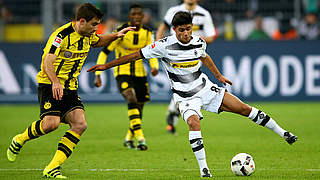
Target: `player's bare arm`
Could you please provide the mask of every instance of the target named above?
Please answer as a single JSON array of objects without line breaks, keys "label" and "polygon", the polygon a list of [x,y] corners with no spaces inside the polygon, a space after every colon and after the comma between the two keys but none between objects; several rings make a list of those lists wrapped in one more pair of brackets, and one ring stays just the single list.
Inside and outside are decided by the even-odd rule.
[{"label": "player's bare arm", "polygon": [[163,38],[165,33],[168,29],[166,25],[163,23],[159,26],[159,27],[156,34],[156,40],[162,39]]},{"label": "player's bare arm", "polygon": [[203,58],[202,56],[200,59],[203,63],[213,74],[217,79],[217,80],[225,85],[226,85],[227,82],[228,84],[232,85],[232,82],[228,79],[223,76],[215,65],[213,61],[210,56],[207,55],[207,56]]},{"label": "player's bare arm", "polygon": [[213,42],[214,40],[214,36],[207,37],[203,36],[200,37],[204,40],[205,40],[206,43],[209,44]]},{"label": "player's bare arm", "polygon": [[101,47],[106,45],[110,43],[118,38],[120,38],[124,36],[128,31],[131,31],[135,29],[135,27],[128,27],[126,28],[125,28],[118,32],[102,36],[100,36],[100,40],[95,44],[91,46],[94,47]]},{"label": "player's bare arm", "polygon": [[105,64],[99,64],[95,65],[86,71],[89,72],[102,71],[113,67],[116,66],[124,64],[135,61],[142,58],[140,51],[137,51],[137,52],[124,56],[121,57],[109,62]]},{"label": "player's bare arm", "polygon": [[53,64],[56,59],[57,56],[54,54],[48,53],[44,61],[43,67],[45,72],[48,76],[50,80],[52,83],[52,88],[53,98],[57,100],[62,100],[63,94],[63,87],[60,83],[58,78],[57,77],[54,69]]}]

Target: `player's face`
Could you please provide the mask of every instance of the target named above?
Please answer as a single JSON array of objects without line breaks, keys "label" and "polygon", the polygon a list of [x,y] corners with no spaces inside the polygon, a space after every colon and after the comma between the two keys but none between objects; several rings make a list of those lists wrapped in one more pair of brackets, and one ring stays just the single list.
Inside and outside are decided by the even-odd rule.
[{"label": "player's face", "polygon": [[142,22],[143,16],[144,16],[141,8],[132,8],[129,13],[129,16],[128,16],[130,20],[131,25],[136,27],[136,30],[139,29]]},{"label": "player's face", "polygon": [[93,18],[89,21],[84,20],[86,19],[80,19],[80,34],[84,36],[90,36],[97,30],[98,26],[99,22],[100,24],[100,19],[96,18]]},{"label": "player's face", "polygon": [[191,39],[192,30],[192,26],[194,25],[191,24],[188,24],[184,25],[180,25],[174,28],[173,28],[176,34],[177,39],[181,42],[184,43],[189,43]]},{"label": "player's face", "polygon": [[191,6],[197,3],[197,0],[184,0],[184,4],[185,3]]}]

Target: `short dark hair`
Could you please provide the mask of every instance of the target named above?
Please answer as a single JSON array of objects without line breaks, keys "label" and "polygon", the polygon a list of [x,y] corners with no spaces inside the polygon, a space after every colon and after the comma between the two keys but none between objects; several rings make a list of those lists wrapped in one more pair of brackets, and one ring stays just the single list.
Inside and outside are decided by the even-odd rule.
[{"label": "short dark hair", "polygon": [[185,12],[182,11],[178,12],[174,15],[174,16],[171,23],[174,27],[176,27],[180,25],[192,24],[192,17],[190,13],[189,12]]},{"label": "short dark hair", "polygon": [[97,17],[95,18],[101,19],[103,15],[103,14],[97,7],[90,3],[86,3],[79,6],[76,12],[75,18],[77,21],[83,18],[87,21],[89,21],[94,18]]},{"label": "short dark hair", "polygon": [[134,8],[138,8],[143,9],[141,5],[139,4],[134,3],[136,4],[131,4],[129,8],[129,10],[133,9]]}]

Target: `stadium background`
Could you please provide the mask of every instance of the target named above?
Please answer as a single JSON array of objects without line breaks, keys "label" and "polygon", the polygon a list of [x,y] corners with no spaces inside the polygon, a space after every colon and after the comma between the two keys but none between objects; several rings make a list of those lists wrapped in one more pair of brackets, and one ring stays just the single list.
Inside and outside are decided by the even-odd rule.
[{"label": "stadium background", "polygon": [[[310,39],[301,29],[306,14],[314,14],[319,18],[319,0],[199,0],[199,4],[210,11],[218,33],[215,42],[209,45],[207,51],[213,58],[218,67],[235,84],[228,89],[245,101],[268,113],[282,125],[299,136],[299,141],[293,146],[289,146],[277,136],[242,117],[228,113],[215,114],[203,112],[205,121],[201,121],[207,155],[208,165],[214,169],[214,174],[217,179],[240,179],[232,174],[229,167],[231,158],[238,152],[247,152],[254,157],[257,167],[256,172],[249,179],[298,179],[320,179],[319,159],[320,155],[319,126],[320,108],[320,61],[319,20],[315,20],[317,36]],[[72,19],[73,10],[79,3],[88,2],[96,4],[105,14],[104,21],[110,23],[105,27],[109,32],[118,24],[126,21],[129,5],[133,2],[142,3],[146,11],[152,18],[151,24],[156,29],[168,8],[181,2],[177,0],[93,0],[89,1],[71,0],[0,0],[0,120],[1,124],[0,149],[0,179],[40,179],[42,170],[56,149],[56,143],[69,127],[62,125],[58,130],[25,146],[17,163],[9,163],[4,155],[12,137],[38,118],[39,108],[37,104],[36,74],[40,67],[42,50],[49,35],[54,29]],[[188,131],[187,125],[180,120],[177,127],[177,136],[171,136],[166,131],[165,115],[170,95],[169,85],[162,67],[159,76],[149,77],[152,101],[144,107],[143,129],[150,149],[146,152],[129,151],[122,146],[123,136],[127,130],[128,123],[126,105],[118,92],[111,70],[103,72],[104,86],[100,88],[93,87],[93,74],[85,73],[86,69],[95,63],[99,49],[94,49],[89,55],[79,80],[79,92],[85,102],[87,119],[89,127],[72,157],[63,167],[63,173],[72,179],[197,179],[199,175],[197,164],[187,139]],[[273,40],[272,36],[274,32],[282,27],[281,23],[289,21],[293,29],[298,33],[298,37],[288,40]],[[248,36],[255,26],[256,16],[261,16],[263,20],[263,29],[271,39],[263,40],[248,40]]]},{"label": "stadium background", "polygon": [[[318,16],[319,3],[315,0],[282,0],[278,1],[270,0],[218,0],[214,1],[200,0],[199,4],[207,8],[211,13],[218,35],[214,43],[208,46],[207,51],[214,59],[219,69],[235,83],[227,89],[246,101],[320,101],[320,86],[319,21],[315,21],[318,35],[310,40],[306,40],[308,36],[301,31],[301,27],[307,14],[314,14]],[[38,0],[0,0],[1,12],[0,72],[0,103],[25,102],[37,102],[36,73],[39,71],[43,45],[53,29],[71,20],[76,6],[83,1],[69,0],[48,0],[44,1]],[[103,29],[108,32],[112,31],[116,26],[126,21],[129,6],[131,2],[143,3],[147,15],[151,20],[146,19],[146,23],[156,28],[162,20],[167,9],[173,5],[181,3],[180,1],[148,0],[144,1],[114,0],[96,0],[91,2],[95,4],[105,13],[104,20],[105,26],[101,26],[99,30]],[[123,101],[115,85],[111,70],[103,72],[103,87],[97,88],[93,87],[93,74],[82,73],[79,78],[79,92],[84,101],[91,102],[119,102]],[[149,77],[151,93],[151,97],[154,102],[162,101],[168,101],[170,92],[169,85],[162,67],[157,77]],[[274,32],[281,28],[284,22],[289,21],[292,28],[297,32],[298,36],[289,40],[281,41],[272,39]],[[262,28],[271,39],[265,40],[248,40],[248,36],[255,26],[256,17],[262,17]],[[83,71],[95,63],[97,55],[100,49],[93,49],[87,59]]]}]

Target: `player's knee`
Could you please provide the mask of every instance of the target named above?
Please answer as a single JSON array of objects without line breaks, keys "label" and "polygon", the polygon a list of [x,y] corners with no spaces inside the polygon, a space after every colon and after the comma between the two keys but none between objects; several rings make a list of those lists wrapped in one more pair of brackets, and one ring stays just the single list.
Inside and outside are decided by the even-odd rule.
[{"label": "player's knee", "polygon": [[42,127],[46,134],[47,133],[48,133],[55,130],[59,127],[60,123],[60,118],[55,116],[46,116],[43,120]]},{"label": "player's knee", "polygon": [[251,107],[247,104],[243,104],[242,106],[241,104],[240,110],[240,114],[244,116],[248,116],[249,115],[251,111]]},{"label": "player's knee", "polygon": [[199,118],[195,115],[190,116],[187,120],[187,124],[189,125],[189,129],[192,131],[199,131],[200,129],[200,122]]},{"label": "player's knee", "polygon": [[87,128],[87,124],[86,121],[82,121],[80,122],[74,123],[71,125],[73,130],[79,134],[81,135]]}]

